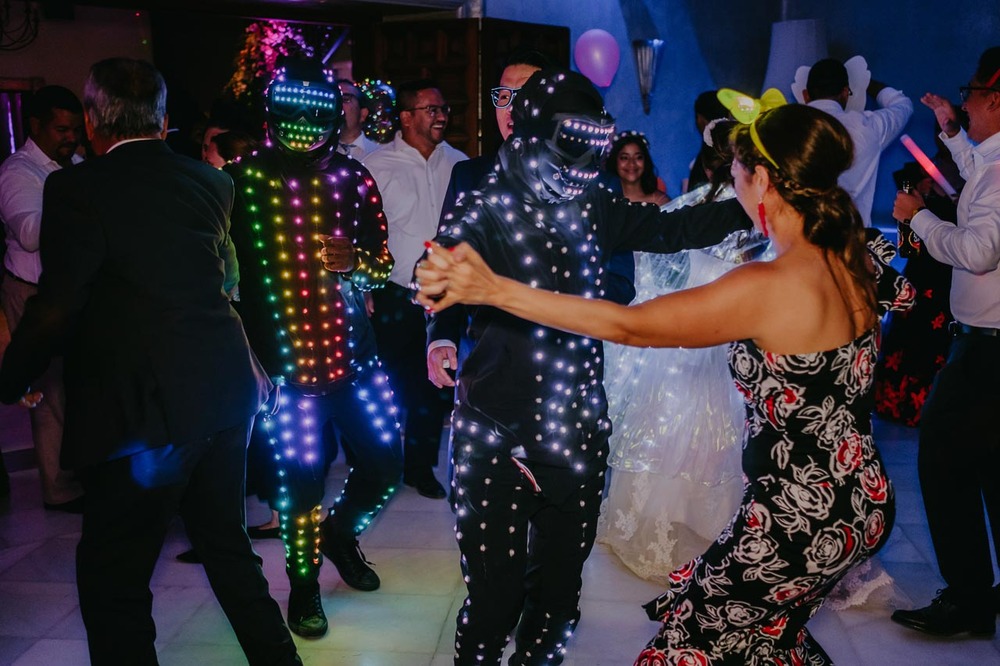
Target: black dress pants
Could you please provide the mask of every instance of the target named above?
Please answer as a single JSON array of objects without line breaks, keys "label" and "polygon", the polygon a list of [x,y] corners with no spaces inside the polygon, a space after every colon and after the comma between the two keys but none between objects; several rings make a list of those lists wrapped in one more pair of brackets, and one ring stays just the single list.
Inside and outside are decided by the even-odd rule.
[{"label": "black dress pants", "polygon": [[396,404],[407,413],[402,421],[404,433],[404,476],[408,479],[428,474],[437,463],[444,420],[450,413],[453,405],[453,389],[437,389],[428,379],[426,356],[426,324],[423,310],[411,302],[407,290],[391,282],[383,289],[373,291],[375,311],[372,321],[376,334],[379,357],[397,395]]},{"label": "black dress pants", "polygon": [[938,374],[922,413],[920,425],[918,469],[924,503],[940,572],[952,592],[972,606],[990,606],[994,579],[986,517],[988,511],[994,543],[1000,545],[1000,338],[963,333],[954,339],[947,363]]},{"label": "black dress pants", "polygon": [[271,598],[258,555],[253,550],[245,529],[244,485],[249,422],[193,442],[160,447],[95,465],[82,473],[85,495],[82,535],[77,550],[77,580],[82,616],[87,632],[91,661],[97,666],[144,666],[158,664],[154,646],[156,632],[151,614],[152,598],[149,583],[170,522],[178,512],[182,516],[191,542],[201,556],[211,587],[231,624],[250,665],[300,664],[296,650],[277,603]]},{"label": "black dress pants", "polygon": [[516,460],[459,430],[452,433],[456,486],[457,537],[468,595],[457,616],[455,666],[498,665],[512,629],[516,626],[516,651],[509,664],[519,666],[549,666],[562,663],[566,644],[580,618],[579,602],[582,585],[582,569],[594,543],[606,469],[603,457],[586,469],[557,468]]}]

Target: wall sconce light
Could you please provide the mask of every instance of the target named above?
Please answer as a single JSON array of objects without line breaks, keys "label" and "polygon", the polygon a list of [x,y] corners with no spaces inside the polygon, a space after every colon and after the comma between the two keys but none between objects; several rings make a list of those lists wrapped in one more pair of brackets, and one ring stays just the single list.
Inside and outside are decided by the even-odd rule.
[{"label": "wall sconce light", "polygon": [[651,110],[650,99],[654,85],[657,65],[660,51],[664,43],[662,39],[641,39],[631,41],[635,60],[644,113],[649,115]]}]

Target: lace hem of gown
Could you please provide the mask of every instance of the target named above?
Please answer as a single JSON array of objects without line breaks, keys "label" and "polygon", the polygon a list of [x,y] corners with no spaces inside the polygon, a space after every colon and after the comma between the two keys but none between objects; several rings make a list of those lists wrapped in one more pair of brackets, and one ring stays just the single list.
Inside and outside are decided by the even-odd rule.
[{"label": "lace hem of gown", "polygon": [[[737,475],[715,485],[707,485],[698,481],[677,477],[666,478],[661,475],[614,470],[608,495],[603,504],[598,525],[598,542],[607,545],[623,564],[640,578],[666,585],[671,571],[703,552],[719,534],[735,512],[743,492],[742,476]],[[729,453],[738,462],[738,449]]]}]

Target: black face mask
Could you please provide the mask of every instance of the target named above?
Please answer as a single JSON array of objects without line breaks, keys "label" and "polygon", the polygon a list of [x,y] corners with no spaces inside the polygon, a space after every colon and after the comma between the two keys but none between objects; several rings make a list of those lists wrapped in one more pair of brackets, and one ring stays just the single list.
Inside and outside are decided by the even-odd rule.
[{"label": "black face mask", "polygon": [[581,195],[598,177],[602,160],[609,146],[614,129],[613,118],[603,109],[603,102],[593,85],[583,75],[561,70],[544,70],[534,74],[522,88],[515,105],[513,114],[515,139],[501,159],[508,174],[524,182],[535,196],[547,202],[567,201]]}]

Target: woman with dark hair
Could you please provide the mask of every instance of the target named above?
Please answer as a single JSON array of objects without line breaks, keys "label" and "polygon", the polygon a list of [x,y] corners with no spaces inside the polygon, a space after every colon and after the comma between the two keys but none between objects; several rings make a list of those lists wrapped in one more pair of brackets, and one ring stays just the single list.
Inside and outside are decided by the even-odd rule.
[{"label": "woman with dark hair", "polygon": [[622,195],[633,202],[645,202],[662,206],[670,201],[670,197],[660,187],[654,163],[650,154],[648,141],[643,133],[634,131],[619,133],[613,141],[611,149],[605,163],[606,171],[620,179]]},{"label": "woman with dark hair", "polygon": [[460,245],[451,252],[434,244],[418,271],[420,302],[434,312],[457,302],[489,305],[528,320],[583,335],[639,346],[704,346],[731,342],[728,361],[737,386],[746,401],[748,439],[743,452],[744,496],[736,515],[706,552],[671,573],[669,590],[645,607],[651,618],[664,622],[657,636],[640,655],[636,664],[695,663],[706,664],[831,663],[804,626],[828,593],[851,567],[873,555],[886,542],[895,516],[893,493],[871,433],[873,369],[878,350],[880,313],[912,304],[913,292],[906,281],[886,265],[893,247],[875,234],[868,247],[860,215],[836,178],[851,164],[853,148],[848,132],[827,113],[793,104],[767,111],[735,130],[732,173],[738,199],[759,230],[772,238],[776,259],[739,266],[712,283],[629,307],[537,289],[493,273],[468,246]]}]

